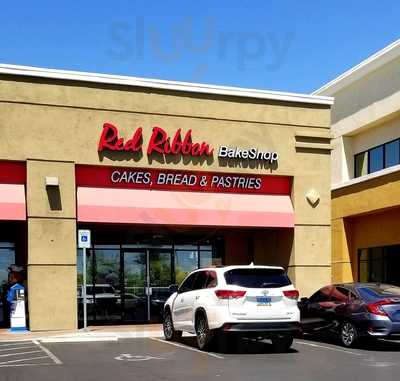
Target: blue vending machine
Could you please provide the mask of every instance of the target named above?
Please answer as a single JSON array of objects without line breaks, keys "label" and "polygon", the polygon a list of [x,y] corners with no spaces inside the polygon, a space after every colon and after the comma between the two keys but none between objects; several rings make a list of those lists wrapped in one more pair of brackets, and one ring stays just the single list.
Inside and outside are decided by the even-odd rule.
[{"label": "blue vending machine", "polygon": [[25,299],[25,289],[21,284],[15,283],[9,290],[7,296],[7,300],[10,305],[10,332],[22,332],[27,330],[26,325]]}]

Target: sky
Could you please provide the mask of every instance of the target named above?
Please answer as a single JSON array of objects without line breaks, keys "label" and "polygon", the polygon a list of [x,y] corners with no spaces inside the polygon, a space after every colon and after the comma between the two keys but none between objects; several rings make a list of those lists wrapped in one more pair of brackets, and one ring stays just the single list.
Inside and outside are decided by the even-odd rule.
[{"label": "sky", "polygon": [[296,0],[199,0],[195,1],[167,0],[93,0],[77,1],[23,0],[2,2],[0,14],[0,63],[94,72],[171,80],[305,93],[313,91],[400,37],[399,19],[400,1],[394,0]]}]

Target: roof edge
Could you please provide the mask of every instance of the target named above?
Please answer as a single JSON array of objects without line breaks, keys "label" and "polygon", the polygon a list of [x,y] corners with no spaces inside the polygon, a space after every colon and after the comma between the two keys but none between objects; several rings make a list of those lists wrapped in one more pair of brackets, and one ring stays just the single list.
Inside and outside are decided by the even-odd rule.
[{"label": "roof edge", "polygon": [[400,56],[400,38],[370,56],[353,67],[311,93],[313,95],[320,95],[330,96],[353,83],[362,77],[372,72],[381,66]]},{"label": "roof edge", "polygon": [[135,77],[75,71],[53,69],[7,64],[0,64],[0,74],[16,75],[55,79],[99,83],[152,88],[196,93],[235,96],[289,102],[328,105],[333,105],[334,99],[326,96],[263,90],[244,88],[225,86],[210,85],[197,83],[182,82]]}]

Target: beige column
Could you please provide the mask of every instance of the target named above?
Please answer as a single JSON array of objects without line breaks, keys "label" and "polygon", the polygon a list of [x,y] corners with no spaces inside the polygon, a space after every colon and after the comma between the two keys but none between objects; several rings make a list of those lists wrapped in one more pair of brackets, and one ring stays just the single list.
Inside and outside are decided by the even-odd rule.
[{"label": "beige column", "polygon": [[332,281],[336,283],[343,282],[353,282],[353,278],[352,265],[351,261],[352,257],[352,247],[350,239],[351,235],[351,223],[345,218],[332,219]]},{"label": "beige column", "polygon": [[[294,241],[289,264],[289,273],[296,287],[300,292],[301,296],[309,296],[323,286],[331,283],[331,220],[330,167],[330,151],[315,148],[311,145],[306,149],[297,148],[296,157],[297,165],[293,183],[292,197],[295,213]],[[316,201],[312,199],[309,195],[316,195]]]},{"label": "beige column", "polygon": [[[28,292],[29,326],[31,331],[77,329],[77,304],[76,299],[77,291],[76,254],[76,207],[74,163],[27,160],[27,167],[28,258]],[[57,177],[59,182],[59,186],[46,186],[46,176]]]}]

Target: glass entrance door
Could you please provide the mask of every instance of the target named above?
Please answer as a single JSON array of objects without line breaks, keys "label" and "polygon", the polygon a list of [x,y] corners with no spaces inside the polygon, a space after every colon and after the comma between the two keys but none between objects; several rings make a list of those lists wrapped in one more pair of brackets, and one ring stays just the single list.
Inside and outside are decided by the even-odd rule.
[{"label": "glass entrance door", "polygon": [[123,311],[122,317],[124,321],[131,322],[146,322],[148,319],[148,309],[147,286],[147,252],[144,250],[137,250],[135,251],[126,251],[122,253],[123,259],[123,286],[121,296],[122,311]]},{"label": "glass entrance door", "polygon": [[166,300],[169,296],[169,286],[173,283],[172,258],[172,251],[160,249],[144,249],[142,250],[131,250],[122,252],[123,260],[123,286],[121,296],[121,300],[123,320],[127,322],[157,322],[161,321],[163,306]]},{"label": "glass entrance door", "polygon": [[170,295],[169,286],[174,283],[173,276],[173,261],[172,251],[163,249],[148,249],[149,271],[149,320],[152,322],[162,322],[163,305]]}]

